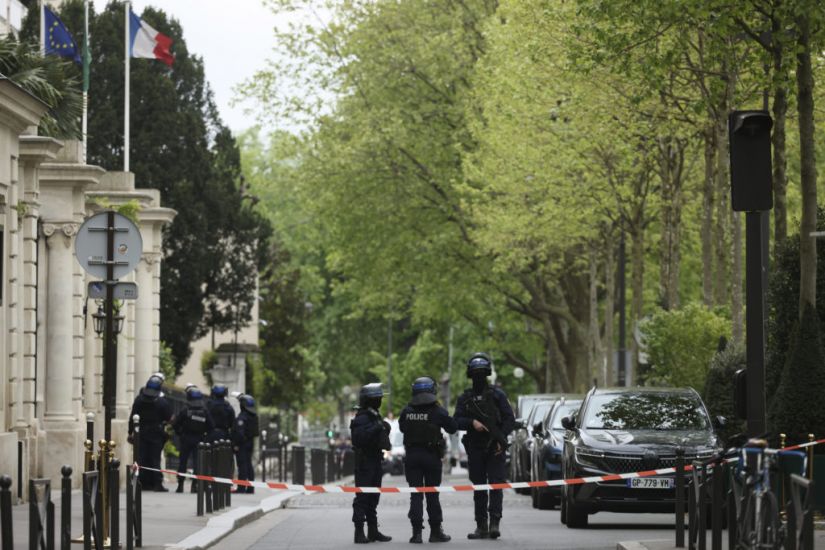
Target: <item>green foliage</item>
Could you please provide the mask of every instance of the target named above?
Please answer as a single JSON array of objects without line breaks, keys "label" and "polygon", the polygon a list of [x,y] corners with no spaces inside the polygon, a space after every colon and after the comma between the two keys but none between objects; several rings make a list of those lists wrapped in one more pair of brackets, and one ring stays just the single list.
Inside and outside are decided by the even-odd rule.
[{"label": "green foliage", "polygon": [[177,372],[174,357],[170,348],[165,342],[161,341],[160,343],[159,366],[161,372],[169,383],[173,383],[177,375]]},{"label": "green foliage", "polygon": [[717,353],[713,358],[706,378],[703,395],[704,401],[712,417],[721,416],[726,418],[728,424],[723,428],[719,429],[719,435],[726,441],[735,434],[744,433],[744,422],[736,418],[734,403],[734,375],[736,371],[746,367],[746,360],[744,350],[741,346],[728,345],[725,349]]},{"label": "green foliage", "polygon": [[66,59],[56,56],[42,56],[37,45],[26,41],[18,41],[11,33],[0,39],[0,73],[19,86],[45,103],[50,109],[40,122],[40,134],[60,139],[76,139],[81,138],[79,120],[82,110],[82,98],[77,70]]},{"label": "green foliage", "polygon": [[820,406],[822,397],[825,393],[825,351],[822,346],[821,326],[818,315],[810,305],[806,305],[801,318],[795,329],[785,367],[769,411],[769,427],[771,432],[787,434],[789,443],[807,441],[807,434],[825,434],[825,407]]},{"label": "green foliage", "polygon": [[211,370],[217,363],[217,353],[213,350],[210,349],[203,352],[200,361],[200,370],[206,381],[209,386],[212,386],[213,382],[211,376]]},{"label": "green foliage", "polygon": [[705,380],[713,358],[717,350],[720,337],[730,338],[730,325],[727,319],[699,304],[690,304],[681,309],[658,312],[642,323],[641,327],[651,367],[646,383],[654,385],[663,385],[681,387],[692,387],[700,392],[705,386]]}]

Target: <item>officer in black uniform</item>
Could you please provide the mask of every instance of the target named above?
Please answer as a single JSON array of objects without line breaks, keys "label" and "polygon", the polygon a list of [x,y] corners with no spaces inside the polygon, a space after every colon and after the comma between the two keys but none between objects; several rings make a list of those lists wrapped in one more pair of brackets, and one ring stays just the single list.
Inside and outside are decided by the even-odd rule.
[{"label": "officer in black uniform", "polygon": [[[163,426],[172,419],[172,408],[169,402],[161,394],[163,379],[157,375],[152,375],[148,380],[135,399],[133,405],[129,419],[129,440],[133,442],[134,434],[134,425],[132,419],[136,414],[140,416],[139,425],[139,464],[151,468],[159,469],[161,465],[161,455],[167,436]],[[139,474],[141,483],[144,490],[152,490],[160,492],[169,492],[162,484],[163,478],[160,472],[141,470]]]},{"label": "officer in black uniform", "polygon": [[235,411],[231,405],[225,400],[228,393],[226,386],[222,385],[216,385],[212,387],[210,399],[207,403],[207,408],[215,427],[207,437],[207,441],[228,440],[233,425],[235,421]]},{"label": "officer in black uniform", "polygon": [[[412,385],[412,400],[402,411],[399,418],[399,428],[404,434],[405,458],[405,475],[410,487],[437,486],[441,484],[442,476],[442,458],[446,449],[446,444],[441,432],[442,428],[450,434],[457,432],[457,423],[437,401],[435,380],[428,377],[422,377],[415,380]],[[443,516],[438,493],[426,493],[427,511],[430,527],[429,542],[447,542],[452,539],[442,531]],[[408,516],[412,525],[413,534],[409,543],[422,543],[423,517],[423,503],[424,495],[420,493],[412,493],[410,497],[410,508]]]},{"label": "officer in black uniform", "polygon": [[[197,474],[197,454],[198,444],[203,441],[206,435],[214,429],[212,420],[205,406],[203,393],[195,386],[190,384],[186,387],[187,408],[173,419],[173,427],[180,440],[180,451],[178,471],[185,474],[190,456],[192,459],[193,469]],[[182,493],[185,480],[183,476],[178,476],[177,493]],[[192,493],[196,489],[193,479],[191,486]]]},{"label": "officer in black uniform", "polygon": [[[238,479],[252,481],[254,480],[254,469],[252,463],[252,458],[255,438],[258,434],[258,420],[255,402],[251,395],[243,394],[238,397],[241,410],[235,420],[231,435],[236,458],[238,473]],[[238,486],[237,493],[254,493],[254,487],[246,487]]]},{"label": "officer in black uniform", "polygon": [[[379,412],[383,395],[383,390],[380,383],[372,383],[362,387],[359,394],[359,407],[350,427],[353,446],[355,450],[355,485],[359,487],[380,487],[382,483],[382,451],[391,449],[389,438],[390,424],[383,420]],[[381,493],[356,493],[353,503],[353,522],[355,526],[354,543],[389,542],[391,538],[378,531],[377,508]],[[365,521],[368,527],[367,535],[363,534]]]},{"label": "officer in black uniform", "polygon": [[[505,452],[507,445],[507,435],[513,430],[515,418],[506,395],[501,389],[488,386],[487,377],[492,374],[492,364],[489,357],[483,353],[475,353],[468,362],[467,375],[472,381],[472,387],[468,389],[458,398],[454,415],[459,429],[468,431],[462,439],[467,452],[469,475],[472,484],[505,483]],[[500,534],[499,526],[502,513],[503,494],[500,489],[491,491],[474,491],[476,530],[467,536],[471,539],[499,538]]]}]

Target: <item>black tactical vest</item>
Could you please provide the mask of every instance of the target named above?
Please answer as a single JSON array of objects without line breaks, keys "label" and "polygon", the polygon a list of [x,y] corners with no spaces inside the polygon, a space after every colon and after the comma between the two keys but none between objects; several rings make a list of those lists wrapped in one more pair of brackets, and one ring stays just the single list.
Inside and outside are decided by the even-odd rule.
[{"label": "black tactical vest", "polygon": [[435,447],[440,444],[442,440],[441,429],[434,421],[433,415],[436,409],[433,405],[422,407],[410,406],[411,411],[406,414],[404,441],[404,446]]},{"label": "black tactical vest", "polygon": [[228,432],[232,426],[234,418],[234,411],[229,403],[228,403],[222,399],[213,399],[208,402],[207,407],[212,418],[215,428],[221,430]]},{"label": "black tactical vest", "polygon": [[[501,412],[493,394],[494,390],[488,387],[482,394],[477,394],[471,389],[466,390],[466,409],[469,415],[474,419],[482,423],[486,426],[500,428],[502,423]],[[473,446],[484,446],[489,443],[491,436],[488,431],[480,432],[472,429],[467,431],[466,436]]]},{"label": "black tactical vest", "polygon": [[205,407],[201,406],[190,406],[185,413],[185,418],[183,424],[183,431],[188,434],[204,435],[207,431],[207,415],[208,413]]}]

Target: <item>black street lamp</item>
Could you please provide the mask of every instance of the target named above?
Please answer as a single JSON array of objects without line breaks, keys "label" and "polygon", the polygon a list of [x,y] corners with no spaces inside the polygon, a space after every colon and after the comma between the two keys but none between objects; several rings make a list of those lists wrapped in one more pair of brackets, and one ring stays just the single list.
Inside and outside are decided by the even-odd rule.
[{"label": "black street lamp", "polygon": [[[103,306],[99,305],[96,313],[92,314],[94,322],[94,329],[97,335],[101,335],[105,332],[106,320],[105,312]],[[118,312],[114,317],[113,330],[115,334],[119,334],[122,331],[124,316]]]}]

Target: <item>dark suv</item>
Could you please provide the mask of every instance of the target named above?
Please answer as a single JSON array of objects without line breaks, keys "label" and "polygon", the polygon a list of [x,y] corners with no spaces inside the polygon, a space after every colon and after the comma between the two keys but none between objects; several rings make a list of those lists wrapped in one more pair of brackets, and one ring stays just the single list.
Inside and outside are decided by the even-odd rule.
[{"label": "dark suv", "polygon": [[[638,388],[593,389],[586,396],[578,415],[562,419],[566,429],[563,458],[564,479],[642,471],[674,467],[677,446],[686,450],[686,461],[709,457],[718,450],[718,439],[705,406],[698,394],[691,389]],[[672,475],[563,486],[561,519],[570,528],[587,527],[589,514],[601,511],[642,513],[647,512],[673,512],[675,503],[674,479]]]}]

